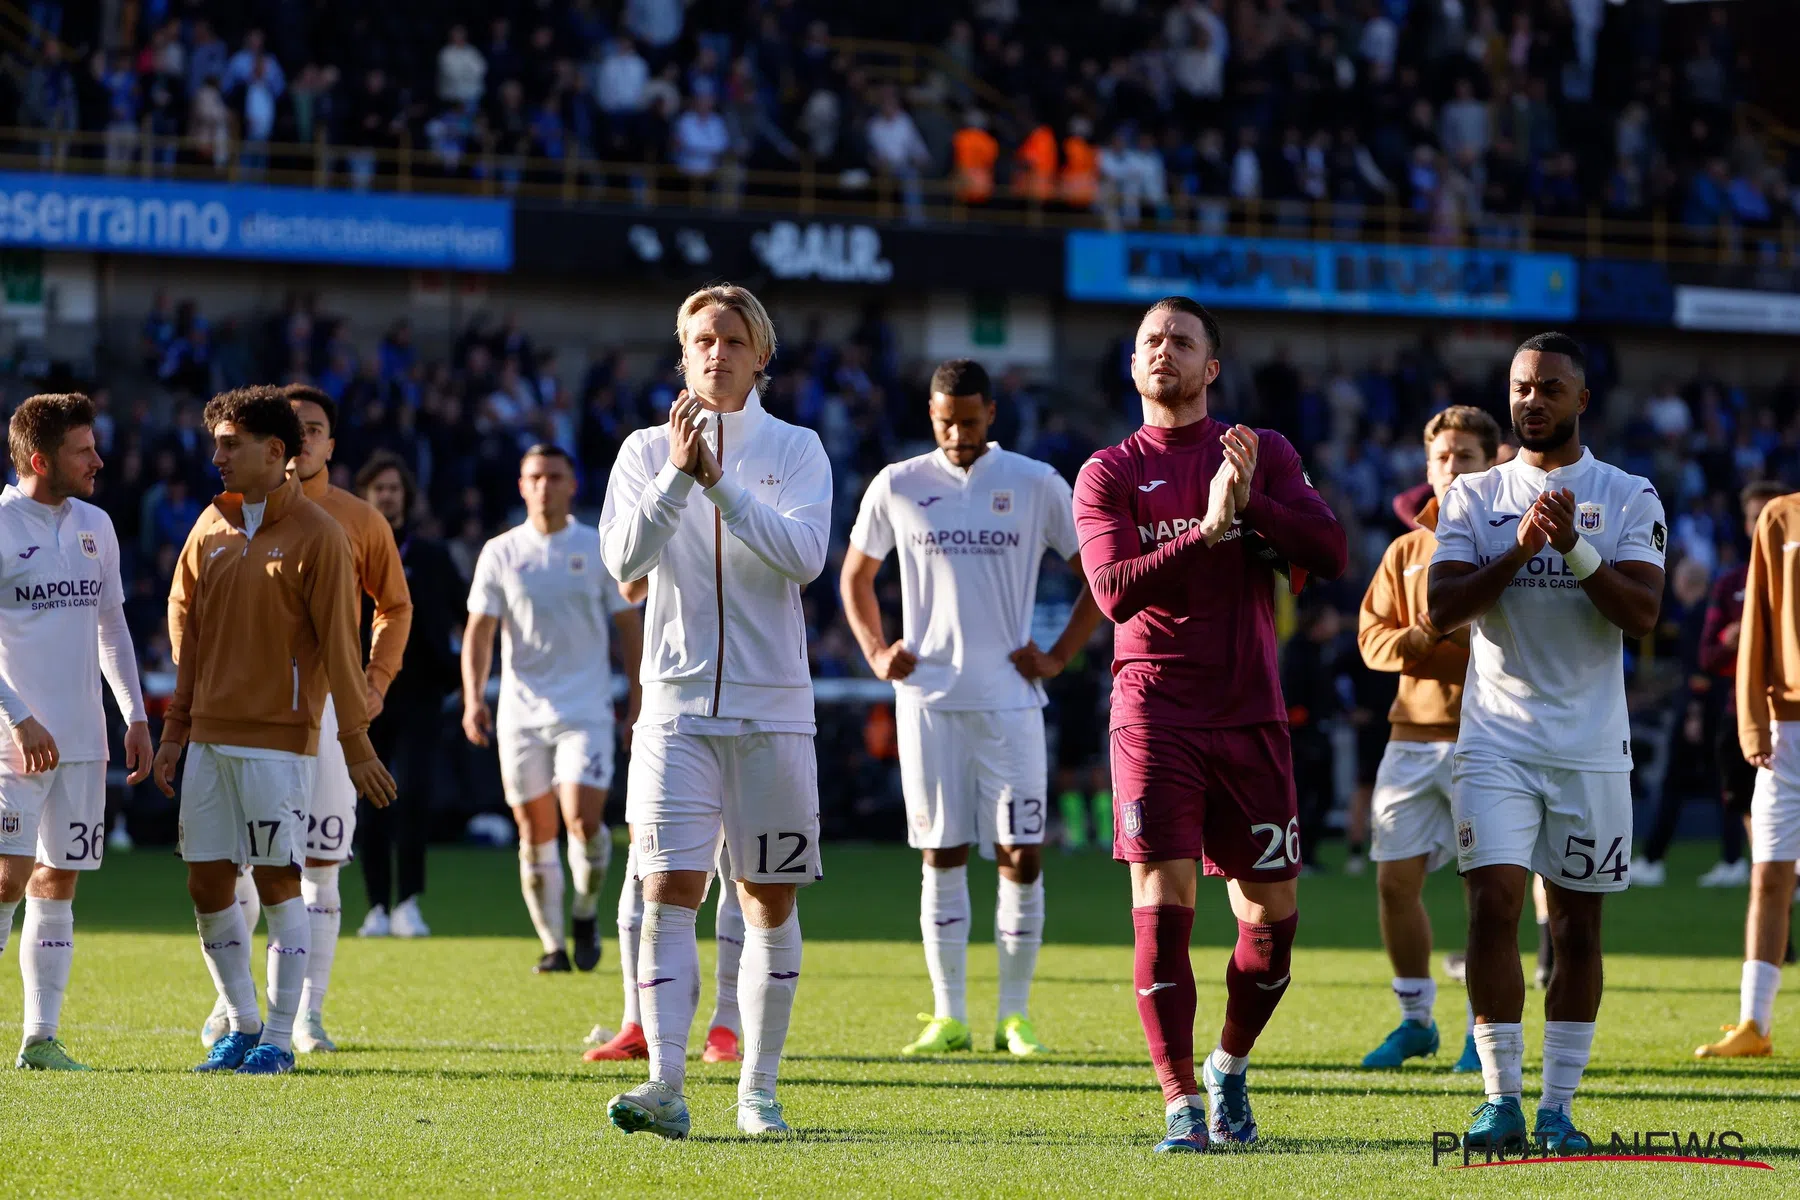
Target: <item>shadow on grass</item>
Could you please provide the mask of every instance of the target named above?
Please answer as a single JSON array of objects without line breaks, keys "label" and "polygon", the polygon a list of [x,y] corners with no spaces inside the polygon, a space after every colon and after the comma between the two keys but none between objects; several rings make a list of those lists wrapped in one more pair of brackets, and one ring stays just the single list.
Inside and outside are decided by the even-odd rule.
[{"label": "shadow on grass", "polygon": [[[835,843],[828,848],[828,879],[808,890],[801,907],[809,941],[917,943],[918,853],[902,846]],[[1607,951],[1654,957],[1684,956],[1736,961],[1738,948],[1717,938],[1717,930],[1741,926],[1743,896],[1682,885],[1619,898],[1608,906]],[[155,933],[193,938],[193,918],[179,861],[155,847],[108,858],[106,869],[83,883],[81,926],[87,933]],[[507,851],[433,845],[429,858],[434,878],[454,880],[454,886],[427,894],[425,909],[440,937],[527,939],[530,930],[519,910],[516,856]],[[1056,947],[1126,950],[1132,945],[1127,877],[1123,867],[1098,857],[1075,855],[1056,859],[1049,869],[1049,937]],[[1375,950],[1381,947],[1373,880],[1331,874],[1308,880],[1302,891],[1302,945],[1313,949]],[[1228,953],[1238,933],[1222,886],[1203,886],[1194,931],[1196,953]],[[1460,945],[1467,926],[1456,879],[1440,873],[1427,883],[1426,901],[1439,945]],[[1671,874],[1698,873],[1710,862],[1710,850],[1693,843],[1678,845],[1671,857]],[[976,913],[992,912],[994,877],[990,871],[971,875],[971,897]],[[365,915],[358,889],[350,886],[343,913],[345,925],[353,928]],[[607,881],[602,904],[615,900],[623,871],[614,871]],[[985,940],[992,926],[981,916],[971,933]],[[1085,987],[1095,981],[1076,978],[1066,982]],[[702,928],[710,928],[709,909],[702,912]]]},{"label": "shadow on grass", "polygon": [[[849,1144],[903,1148],[920,1145],[1016,1147],[1118,1149],[1143,1152],[1152,1143],[1155,1132],[1146,1122],[1146,1130],[1110,1134],[1067,1132],[996,1131],[990,1134],[965,1129],[937,1131],[910,1128],[891,1130],[840,1128],[800,1128],[788,1136],[759,1144],[776,1147],[799,1144]],[[1227,1157],[1245,1157],[1269,1154],[1296,1155],[1417,1152],[1429,1160],[1431,1140],[1428,1136],[1412,1138],[1366,1137],[1260,1138],[1254,1147],[1214,1151]],[[746,1145],[750,1138],[722,1134],[689,1135],[688,1142],[712,1145]]]}]

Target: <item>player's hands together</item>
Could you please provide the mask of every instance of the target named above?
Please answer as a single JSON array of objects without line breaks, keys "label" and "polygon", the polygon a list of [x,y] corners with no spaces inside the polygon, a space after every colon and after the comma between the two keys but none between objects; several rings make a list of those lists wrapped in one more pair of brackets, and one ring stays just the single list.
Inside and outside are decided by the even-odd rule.
[{"label": "player's hands together", "polygon": [[912,674],[917,665],[917,657],[905,648],[902,640],[896,639],[893,643],[879,650],[869,661],[876,678],[890,682],[903,680]]},{"label": "player's hands together", "polygon": [[365,703],[367,720],[371,722],[378,718],[385,707],[385,699],[379,690],[372,684],[366,683]]},{"label": "player's hands together", "polygon": [[[1573,550],[1578,536],[1574,524],[1574,497],[1572,491],[1566,488],[1556,492],[1545,492],[1539,496],[1521,522],[1521,527],[1529,521],[1543,535],[1548,544],[1560,554],[1566,554]],[[1525,533],[1521,528],[1521,542]]]},{"label": "player's hands together", "polygon": [[1228,430],[1221,438],[1226,462],[1233,467],[1233,499],[1236,510],[1240,513],[1249,505],[1251,490],[1251,484],[1258,463],[1259,439],[1255,431],[1240,423]]},{"label": "player's hands together", "polygon": [[671,407],[669,421],[670,443],[670,459],[678,469],[691,476],[703,487],[710,487],[717,483],[722,473],[717,459],[704,434],[704,417],[707,410],[700,400],[683,389]]},{"label": "player's hands together", "polygon": [[1066,663],[1028,641],[1025,646],[1009,654],[1009,660],[1026,680],[1053,679],[1065,669]]},{"label": "player's hands together", "polygon": [[1772,753],[1761,753],[1746,756],[1746,763],[1760,770],[1769,769],[1772,763]]},{"label": "player's hands together", "polygon": [[157,748],[151,770],[151,775],[154,783],[164,796],[172,798],[175,794],[174,782],[176,769],[179,763],[183,748],[178,743],[165,741]]},{"label": "player's hands together", "polygon": [[471,703],[465,703],[462,719],[462,726],[465,737],[470,743],[479,747],[486,747],[489,743],[493,725],[490,711],[485,701],[478,699]]},{"label": "player's hands together", "polygon": [[27,717],[24,721],[12,727],[11,731],[13,739],[22,755],[24,774],[36,774],[56,768],[60,760],[59,750],[52,735],[35,717]]},{"label": "player's hands together", "polygon": [[348,771],[357,794],[378,808],[386,808],[397,796],[397,789],[394,779],[378,758],[372,758],[348,766]]},{"label": "player's hands together", "polygon": [[1548,531],[1541,527],[1537,520],[1539,501],[1534,501],[1517,523],[1517,548],[1528,558],[1533,557],[1544,549],[1548,542]]},{"label": "player's hands together", "polygon": [[129,773],[127,783],[132,786],[140,783],[150,774],[154,753],[147,722],[140,721],[129,724],[124,741],[126,763]]},{"label": "player's hands together", "polygon": [[1208,509],[1201,525],[1201,534],[1206,544],[1210,547],[1217,544],[1234,523],[1237,510],[1235,495],[1237,469],[1228,457],[1214,476],[1209,489]]}]

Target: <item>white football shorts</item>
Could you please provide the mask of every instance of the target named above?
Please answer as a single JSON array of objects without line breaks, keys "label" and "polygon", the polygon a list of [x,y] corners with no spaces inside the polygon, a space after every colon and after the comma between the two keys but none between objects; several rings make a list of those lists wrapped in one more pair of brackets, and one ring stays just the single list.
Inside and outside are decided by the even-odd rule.
[{"label": "white football shorts", "polygon": [[933,710],[902,696],[896,702],[896,729],[910,845],[921,850],[974,845],[984,857],[993,858],[993,845],[1041,845],[1047,824],[1047,770],[1043,711],[1037,707],[987,711]]},{"label": "white football shorts", "polygon": [[809,884],[822,876],[816,753],[812,734],[774,732],[722,735],[681,733],[671,725],[638,726],[634,736],[625,815],[634,835],[635,869],[640,878],[670,870],[712,871],[717,863],[721,836],[728,852],[731,877],[757,883]]},{"label": "white football shorts", "polygon": [[1388,741],[1377,769],[1371,805],[1371,859],[1376,862],[1403,860],[1425,856],[1427,871],[1435,871],[1456,856],[1456,843],[1451,808],[1453,741]]},{"label": "white football shorts", "polygon": [[315,785],[310,801],[305,842],[306,856],[340,863],[351,858],[356,823],[357,797],[348,772],[346,758],[338,737],[339,728],[332,699],[327,694],[321,716]]},{"label": "white football shorts", "polygon": [[1752,862],[1792,862],[1800,859],[1800,721],[1776,722],[1772,730],[1771,767],[1757,770],[1751,803],[1750,822]]},{"label": "white football shorts", "polygon": [[0,760],[0,856],[35,857],[37,862],[61,870],[93,870],[101,865],[105,841],[105,761],[61,762],[52,770],[30,775],[17,771],[13,765]]},{"label": "white football shorts", "polygon": [[178,834],[180,855],[187,862],[228,861],[255,866],[301,865],[307,814],[315,784],[317,761],[315,756],[205,744],[189,744],[181,782]]},{"label": "white football shorts", "polygon": [[1633,828],[1630,772],[1586,771],[1524,763],[1483,754],[1459,754],[1454,757],[1452,803],[1459,873],[1483,866],[1506,864],[1527,868],[1564,889],[1599,893],[1623,891],[1628,887]]},{"label": "white football shorts", "polygon": [[602,790],[611,789],[614,770],[615,727],[611,721],[581,726],[559,724],[533,727],[499,727],[497,739],[503,789],[508,804],[516,807],[552,791],[556,785],[571,783]]}]

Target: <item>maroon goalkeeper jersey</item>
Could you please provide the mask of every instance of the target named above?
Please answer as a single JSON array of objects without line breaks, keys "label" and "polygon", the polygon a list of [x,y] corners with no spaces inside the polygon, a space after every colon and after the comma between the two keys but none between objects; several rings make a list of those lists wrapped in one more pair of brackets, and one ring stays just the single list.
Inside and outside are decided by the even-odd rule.
[{"label": "maroon goalkeeper jersey", "polygon": [[1249,503],[1225,538],[1209,549],[1200,535],[1211,480],[1223,461],[1222,436],[1231,426],[1211,418],[1174,429],[1145,426],[1115,447],[1100,450],[1082,466],[1073,492],[1082,564],[1097,602],[1116,627],[1112,728],[1146,724],[1193,728],[1240,726],[1288,719],[1280,687],[1274,617],[1275,569],[1246,544],[1246,534],[1255,534],[1287,562],[1325,579],[1337,578],[1347,566],[1346,534],[1305,473],[1294,447],[1278,433],[1259,429],[1259,453]]}]

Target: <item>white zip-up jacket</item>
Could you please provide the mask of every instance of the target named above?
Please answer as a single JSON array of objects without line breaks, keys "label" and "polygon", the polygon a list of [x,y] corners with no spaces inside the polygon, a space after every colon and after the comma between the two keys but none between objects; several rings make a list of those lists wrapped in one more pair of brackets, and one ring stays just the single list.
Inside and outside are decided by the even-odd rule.
[{"label": "white zip-up jacket", "polygon": [[800,589],[819,575],[826,562],[832,501],[831,465],[815,432],[769,416],[753,390],[741,412],[705,415],[705,434],[721,465],[721,479],[706,490],[670,463],[668,424],[636,431],[626,440],[611,473],[600,528],[602,557],[614,578],[628,582],[649,576],[642,675],[641,725],[687,716],[812,726],[814,707]]}]

